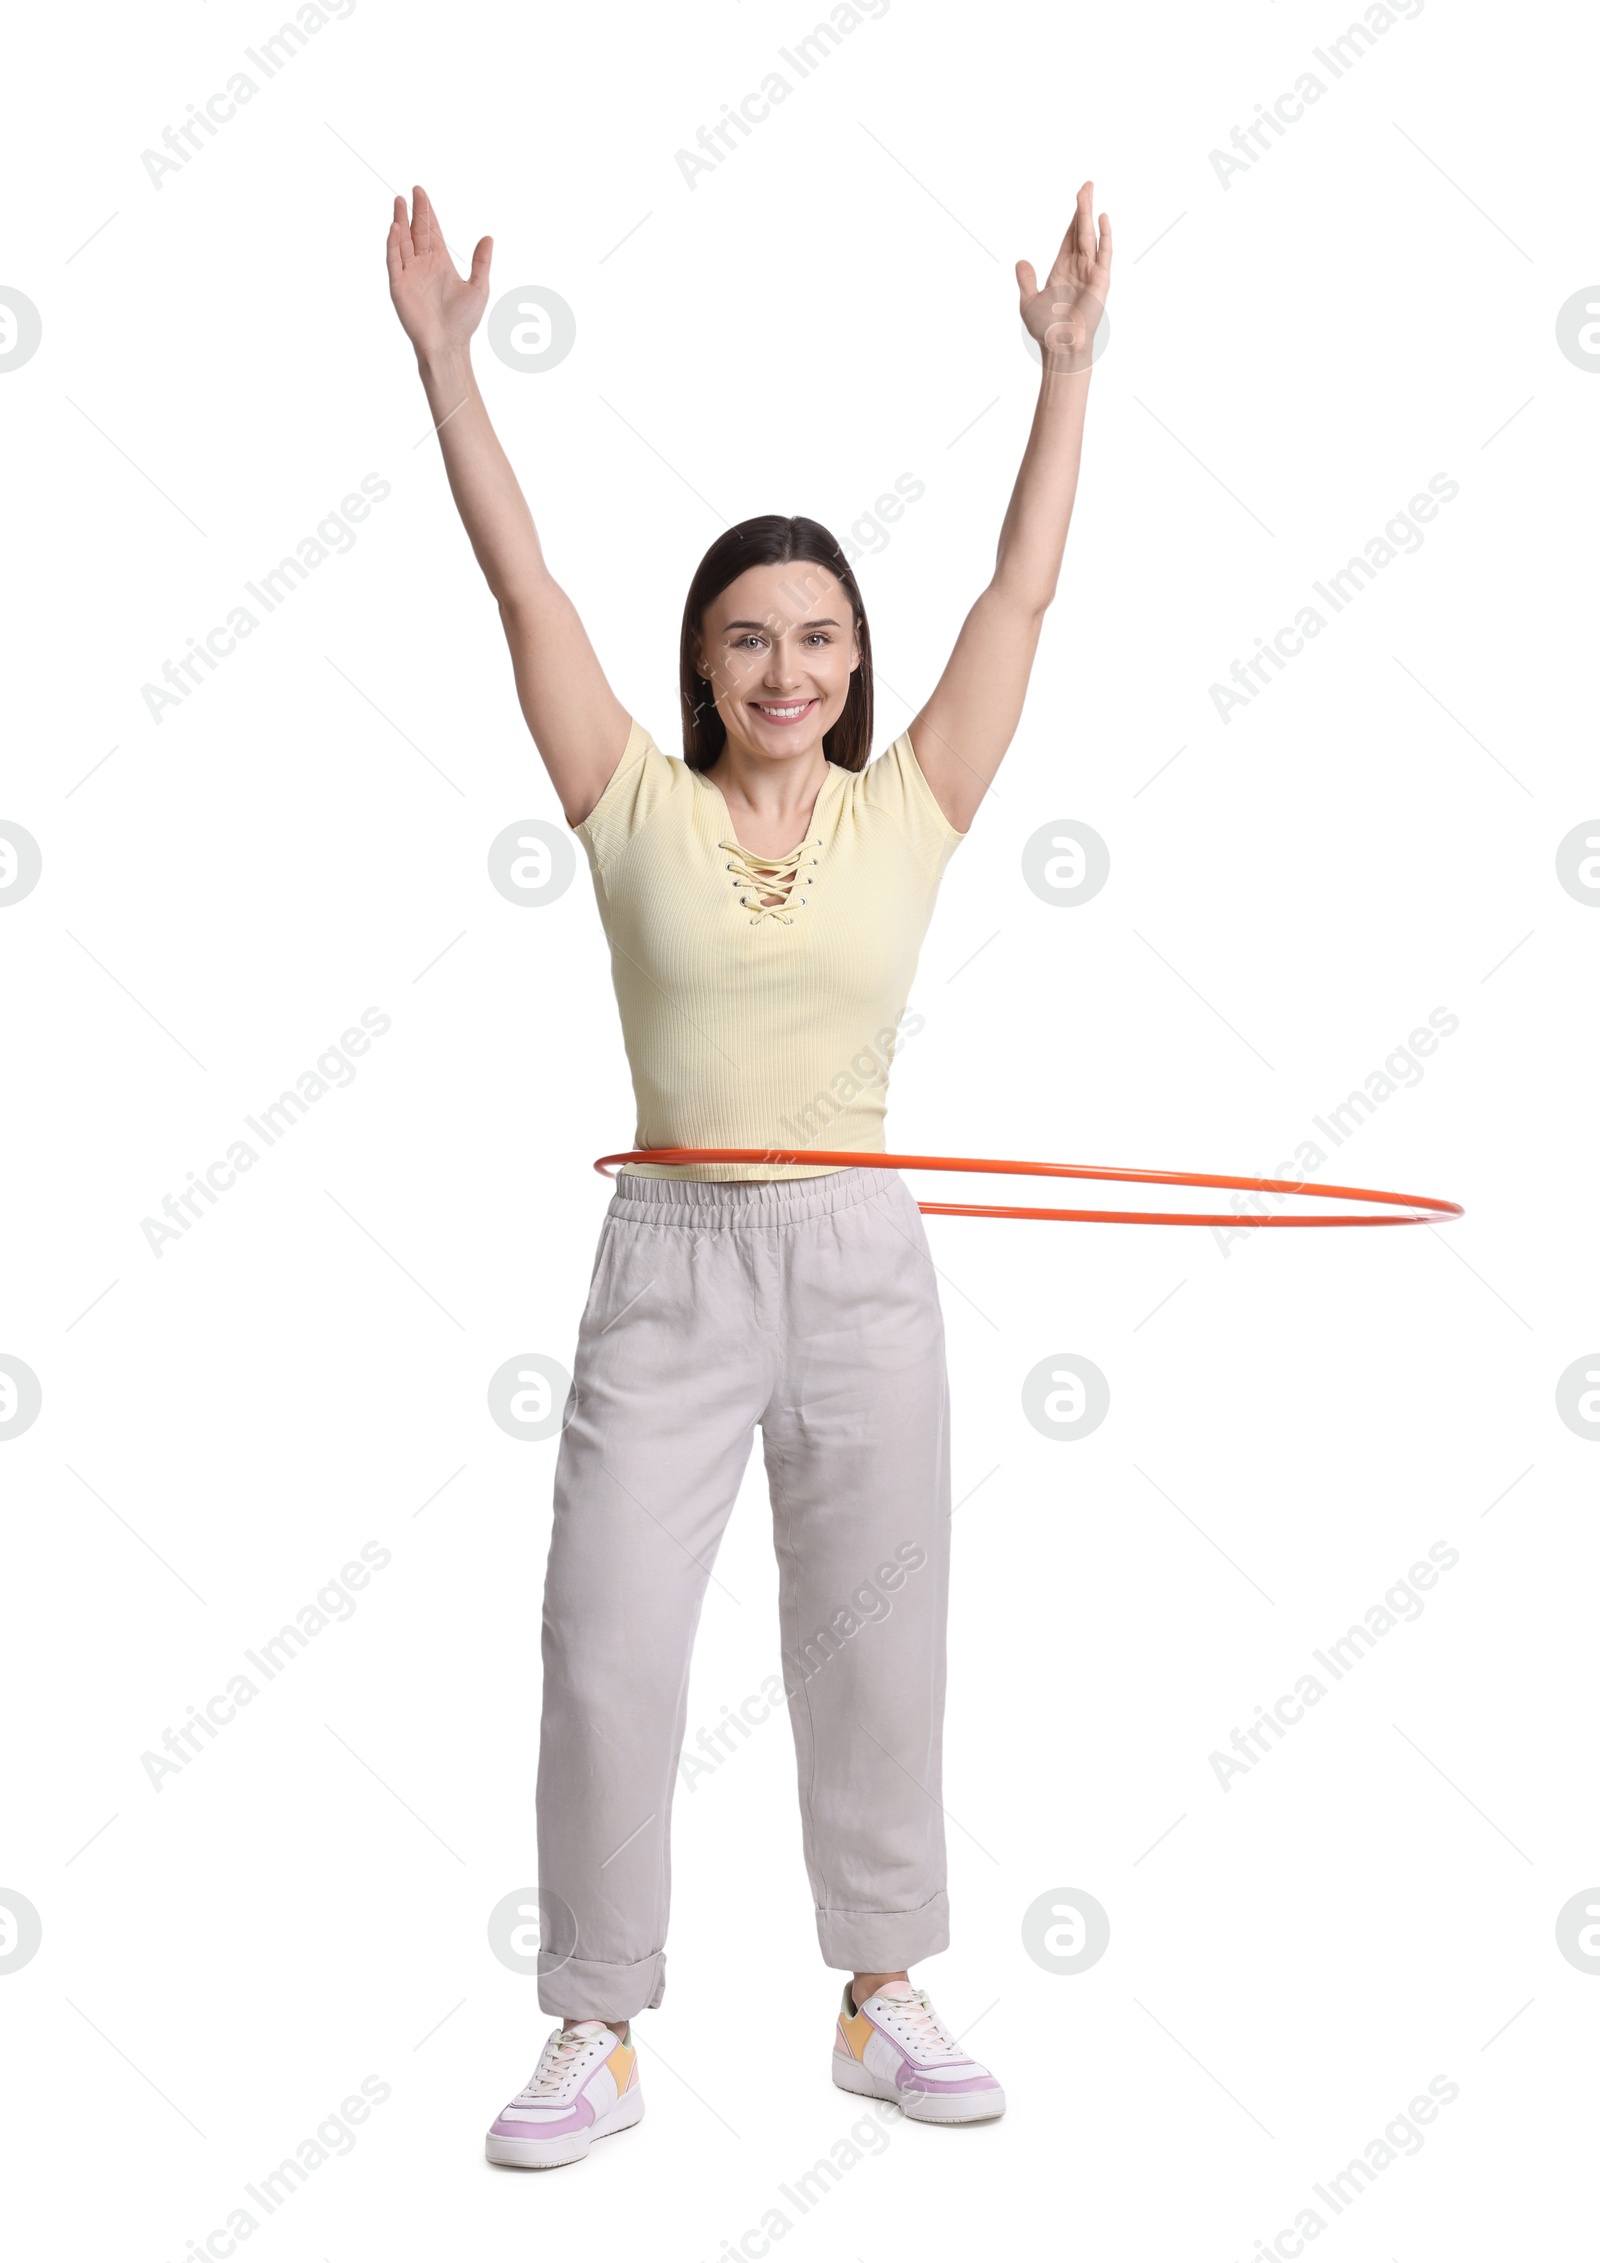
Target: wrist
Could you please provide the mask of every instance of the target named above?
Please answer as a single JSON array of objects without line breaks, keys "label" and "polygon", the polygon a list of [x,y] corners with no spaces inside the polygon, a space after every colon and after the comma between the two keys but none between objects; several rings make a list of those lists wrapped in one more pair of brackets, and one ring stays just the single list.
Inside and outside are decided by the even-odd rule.
[{"label": "wrist", "polygon": [[1053,350],[1047,346],[1041,346],[1041,377],[1045,382],[1068,378],[1079,379],[1086,385],[1092,372],[1092,345],[1078,350]]},{"label": "wrist", "polygon": [[419,373],[425,386],[459,384],[471,377],[470,341],[416,348]]}]

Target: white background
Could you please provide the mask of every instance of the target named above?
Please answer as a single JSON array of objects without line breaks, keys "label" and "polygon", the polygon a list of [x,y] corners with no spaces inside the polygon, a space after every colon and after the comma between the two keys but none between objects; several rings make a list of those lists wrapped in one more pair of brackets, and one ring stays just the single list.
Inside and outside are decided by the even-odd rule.
[{"label": "white background", "polygon": [[[1600,382],[1557,350],[1557,309],[1595,281],[1592,40],[1575,13],[1427,4],[1335,80],[1312,59],[1352,18],[1307,0],[1053,12],[895,0],[691,189],[675,158],[818,20],[777,0],[578,11],[357,4],[157,189],[140,160],[282,20],[241,0],[26,15],[9,35],[3,282],[40,308],[41,348],[3,378],[9,718],[1,816],[40,843],[43,877],[0,921],[9,1090],[0,1350],[38,1375],[43,1411],[2,1453],[7,1809],[0,1882],[40,1911],[43,1946],[1,1982],[0,2106],[21,2252],[185,2256],[368,2075],[391,2095],[253,2236],[267,2259],[552,2252],[557,2242],[710,2259],[782,2208],[786,2255],[966,2254],[1027,2235],[1097,2256],[1244,2259],[1314,2205],[1344,2259],[1545,2253],[1588,2206],[1600,1987],[1556,1948],[1556,1912],[1600,1878],[1593,1763],[1597,1447],[1558,1418],[1556,1378],[1596,1347],[1593,1008],[1600,913],[1558,885],[1556,844],[1595,815],[1592,434]],[[935,911],[888,1115],[895,1148],[1265,1174],[1441,1006],[1460,1026],[1323,1175],[1464,1201],[1447,1229],[1258,1235],[929,1219],[950,1337],[957,1501],[946,1773],[954,1942],[918,1974],[1011,2096],[1003,2122],[947,2132],[898,2121],[805,2217],[779,2194],[862,2119],[826,2074],[839,1979],[818,1962],[781,1717],[678,1800],[668,1998],[638,2026],[650,2113],[628,2140],[553,2178],[489,2170],[481,2133],[530,2070],[550,2021],[486,1942],[490,1907],[532,1879],[539,1605],[556,1443],[513,1439],[488,1414],[489,1376],[529,1352],[569,1365],[606,1190],[590,1159],[631,1142],[632,1104],[588,873],[540,909],[490,887],[488,843],[558,809],[518,713],[496,614],[455,517],[382,263],[391,194],[423,181],[459,254],[495,234],[494,295],[537,283],[574,308],[576,348],[543,375],[475,356],[490,410],[620,698],[672,749],[682,591],[724,524],[775,509],[850,531],[904,472],[927,491],[859,565],[877,650],[880,749],[922,703],[988,570],[1038,383],[1018,325],[1013,261],[1046,270],[1086,174],[1115,221],[1117,264],[1069,551],[1019,734]],[[705,1607],[689,1721],[713,1724],[776,1669],[775,1576],[757,1454]],[[370,472],[393,488],[360,533],[158,725],[140,692]],[[140,1760],[369,1541],[392,1555],[359,1602],[158,1792]],[[157,1258],[140,1226],[371,1006],[392,1020],[359,1069]],[[1459,496],[1249,707],[1221,721],[1208,691],[1440,472]],[[1209,1759],[1441,1540],[1460,1554],[1426,1601],[1227,1791]],[[1063,1352],[1105,1372],[1111,1411],[1091,1437],[1047,1439],[1022,1414],[1021,1378]],[[1022,844],[1074,819],[1109,843],[1111,879],[1090,904],[1046,905],[1022,881]],[[1108,1952],[1074,1977],[1026,1954],[1023,1912],[1058,1889],[1104,1904]],[[1313,2195],[1438,2076],[1460,2094],[1339,2216]],[[1310,68],[1327,93],[1225,187],[1209,154]]]}]

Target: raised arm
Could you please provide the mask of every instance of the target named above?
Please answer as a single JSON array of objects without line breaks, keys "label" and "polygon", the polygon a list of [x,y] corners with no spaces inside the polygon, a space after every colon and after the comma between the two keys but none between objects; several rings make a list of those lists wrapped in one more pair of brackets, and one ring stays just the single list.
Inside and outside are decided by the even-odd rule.
[{"label": "raised arm", "polygon": [[492,238],[479,240],[465,281],[457,274],[429,200],[417,186],[409,222],[403,198],[397,197],[386,252],[392,300],[414,349],[457,508],[499,609],[511,655],[520,705],[569,824],[579,824],[596,805],[627,747],[631,718],[611,689],[571,600],[548,571],[529,508],[493,429],[471,367],[470,338],[487,305]]},{"label": "raised arm", "polygon": [[1054,598],[1077,486],[1093,337],[1110,283],[1111,229],[1103,213],[1096,242],[1092,182],[1086,182],[1046,284],[1040,289],[1029,262],[1016,263],[1023,321],[1042,349],[1041,385],[1032,428],[999,538],[995,572],[964,621],[942,676],[908,731],[917,761],[951,824],[968,829],[1018,726],[1045,611]]}]

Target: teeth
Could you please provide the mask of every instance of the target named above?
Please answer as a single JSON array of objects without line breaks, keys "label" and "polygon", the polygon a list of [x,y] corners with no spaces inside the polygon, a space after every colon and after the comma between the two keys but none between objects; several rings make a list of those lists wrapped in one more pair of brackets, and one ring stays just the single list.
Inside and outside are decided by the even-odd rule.
[{"label": "teeth", "polygon": [[793,717],[802,712],[811,703],[807,701],[781,707],[761,703],[757,703],[761,712],[783,718]]}]

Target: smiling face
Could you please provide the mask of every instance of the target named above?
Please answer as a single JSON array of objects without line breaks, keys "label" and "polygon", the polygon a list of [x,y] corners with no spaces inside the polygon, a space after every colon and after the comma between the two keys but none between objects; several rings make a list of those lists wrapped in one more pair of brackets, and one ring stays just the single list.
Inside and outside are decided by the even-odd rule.
[{"label": "smiling face", "polygon": [[803,755],[817,748],[843,712],[853,671],[860,659],[850,598],[836,576],[820,563],[799,561],[749,568],[706,606],[696,658],[697,670],[707,680],[730,744],[762,759]]}]

